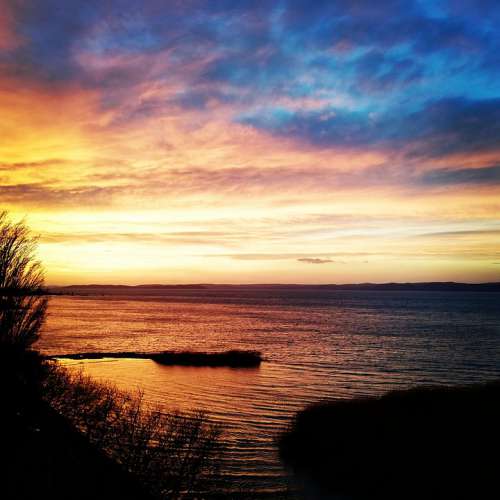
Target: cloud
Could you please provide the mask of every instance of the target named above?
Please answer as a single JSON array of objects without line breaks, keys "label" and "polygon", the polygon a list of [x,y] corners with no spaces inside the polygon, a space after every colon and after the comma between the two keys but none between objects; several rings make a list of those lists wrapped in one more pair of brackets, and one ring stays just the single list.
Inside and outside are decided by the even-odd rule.
[{"label": "cloud", "polygon": [[[192,1],[181,4],[154,0],[146,3],[133,0],[101,2],[96,0],[74,0],[71,11],[61,7],[61,0],[48,0],[43,3],[32,1],[12,3],[10,26],[19,26],[26,41],[10,61],[14,71],[49,81],[78,81],[95,86],[127,85],[127,80],[147,79],[150,67],[142,65],[143,71],[122,73],[117,68],[96,80],[79,62],[78,56],[83,53],[105,58],[120,56],[127,58],[168,52],[172,61],[181,68],[188,62],[211,56],[209,64],[200,70],[195,82],[219,82],[229,86],[249,87],[262,94],[288,93],[290,97],[302,93],[312,94],[327,87],[337,93],[342,82],[337,76],[345,77],[348,87],[364,93],[370,87],[381,90],[418,81],[426,68],[434,69],[434,55],[448,64],[456,60],[461,66],[470,61],[477,63],[495,53],[500,43],[486,20],[476,17],[472,23],[470,17],[477,9],[472,5],[447,9],[446,15],[438,15],[430,6],[420,2],[382,0],[375,9],[369,2],[329,1],[318,0],[313,3],[291,0],[272,5],[266,2]],[[489,5],[489,18],[498,17],[498,6]],[[342,58],[334,49],[340,46],[351,48]],[[221,90],[214,85],[214,93]]]},{"label": "cloud", "polygon": [[496,185],[500,184],[500,166],[494,165],[495,166],[472,168],[450,169],[449,168],[431,170],[426,172],[419,177],[419,182],[425,185],[433,186],[452,185]]},{"label": "cloud", "polygon": [[422,234],[418,235],[424,237],[449,237],[472,236],[476,236],[480,237],[485,236],[500,236],[500,229],[496,228],[488,228],[486,229],[457,230],[443,231],[439,231]]},{"label": "cloud", "polygon": [[13,171],[11,170],[34,169],[43,169],[44,167],[62,165],[66,163],[66,161],[61,159],[47,159],[39,161],[23,162],[5,163],[0,162],[0,170]]},{"label": "cloud", "polygon": [[14,50],[22,44],[22,39],[16,32],[14,28],[14,18],[11,6],[10,6],[8,2],[1,4],[2,11],[0,17],[0,51],[4,51],[8,52]]},{"label": "cloud", "polygon": [[[322,258],[318,258],[317,254],[299,253],[284,253],[243,253],[221,254],[214,254],[206,255],[206,257],[211,257],[224,258],[228,257],[235,260],[254,261],[294,260],[301,262],[317,264],[333,262],[338,262],[330,259],[328,254]],[[365,252],[337,252],[332,254],[331,256],[354,257],[362,257],[372,255],[375,253]]]},{"label": "cloud", "polygon": [[267,130],[277,135],[288,136],[322,146],[363,147],[382,147],[392,149],[406,148],[409,157],[437,157],[459,153],[497,150],[500,143],[500,98],[475,101],[463,98],[446,98],[440,100],[427,102],[422,109],[406,114],[394,110],[381,115],[370,115],[357,111],[347,111],[335,108],[302,112],[291,112],[284,110],[271,110],[262,115],[242,117],[242,122]]},{"label": "cloud", "polygon": [[[45,181],[12,184],[8,183],[0,184],[0,196],[4,202],[25,204],[29,206],[64,207],[93,205],[102,207],[123,206],[138,203],[143,206],[157,206],[159,200],[179,206],[192,204],[193,200],[202,197],[208,202],[212,199],[217,202],[223,194],[226,200],[236,200],[242,203],[241,195],[246,194],[248,203],[258,197],[261,201],[274,202],[284,200],[285,205],[294,205],[295,201],[286,201],[288,196],[300,193],[302,204],[308,200],[314,201],[320,195],[325,195],[336,189],[354,193],[361,190],[403,189],[418,191],[438,189],[444,187],[456,188],[471,186],[497,186],[500,182],[500,166],[493,167],[429,169],[421,173],[410,166],[403,168],[383,164],[347,171],[333,166],[329,167],[270,167],[204,168],[167,169],[160,167],[136,171],[126,165],[115,169],[101,169],[101,173],[95,173],[77,180],[72,185],[54,184],[50,174]],[[48,160],[47,162],[27,162],[0,165],[0,170],[13,175],[20,170],[34,171],[33,175],[43,175],[44,168],[70,168],[70,162]],[[339,222],[338,216],[316,216],[316,218]],[[100,170],[97,164],[94,171]]]},{"label": "cloud", "polygon": [[329,259],[313,258],[298,258],[300,259],[296,259],[300,262],[311,264],[322,264],[333,263],[334,261]]},{"label": "cloud", "polygon": [[397,56],[392,57],[381,51],[375,50],[371,50],[352,62],[354,73],[352,88],[354,92],[364,92],[377,93],[390,91],[395,88],[403,88],[407,85],[414,84],[424,77],[425,69],[423,62],[413,58]]},{"label": "cloud", "polygon": [[67,243],[75,244],[94,243],[104,243],[108,244],[115,243],[153,244],[160,245],[170,244],[181,245],[193,245],[197,247],[216,244],[225,247],[234,247],[240,241],[244,234],[235,232],[230,233],[218,231],[200,231],[142,232],[138,231],[130,232],[109,231],[103,232],[82,232],[76,231],[69,234],[65,233],[49,232],[45,231],[40,234],[42,243],[56,244]]},{"label": "cloud", "polygon": [[54,207],[64,206],[68,207],[95,206],[109,206],[111,203],[111,198],[118,189],[112,187],[92,186],[65,188],[52,187],[47,185],[31,183],[30,184],[0,185],[0,197],[4,203],[14,203],[29,206],[50,207]]},{"label": "cloud", "polygon": [[465,152],[472,152],[497,151],[500,143],[500,98],[479,100],[472,100],[464,98],[448,98],[430,102],[425,108],[420,111],[410,114],[402,120],[400,132],[393,135],[398,141],[418,141],[422,143],[413,150],[415,155],[424,156],[442,156]]},{"label": "cloud", "polygon": [[[478,10],[469,2],[461,8],[441,6],[446,15],[440,15],[426,3],[385,0],[376,9],[368,2],[315,2],[289,1],[274,7],[261,2],[187,2],[181,6],[163,2],[105,2],[76,0],[70,13],[56,0],[41,3],[32,1],[10,4],[8,26],[16,26],[25,41],[12,56],[0,58],[2,73],[20,79],[20,85],[75,86],[100,93],[98,113],[106,114],[111,131],[143,119],[160,120],[185,111],[189,126],[199,126],[223,111],[229,128],[240,122],[276,135],[322,147],[379,148],[409,148],[408,154],[420,157],[442,156],[462,151],[485,151],[498,145],[500,104],[497,96],[492,96],[494,61],[500,51],[500,39],[483,19],[468,17]],[[323,103],[315,110],[292,107],[292,103]],[[500,8],[487,4],[489,15],[495,18]],[[335,50],[339,44],[352,49],[339,55]],[[446,92],[436,83],[446,80]],[[468,85],[472,74],[477,84]]]}]

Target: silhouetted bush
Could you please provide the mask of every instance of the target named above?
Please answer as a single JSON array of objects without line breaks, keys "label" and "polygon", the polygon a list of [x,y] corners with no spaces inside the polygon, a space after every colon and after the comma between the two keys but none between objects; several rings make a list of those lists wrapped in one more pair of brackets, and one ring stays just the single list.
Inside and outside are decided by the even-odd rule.
[{"label": "silhouetted bush", "polygon": [[46,359],[90,359],[113,358],[150,359],[161,364],[168,365],[197,366],[219,367],[248,368],[258,367],[262,360],[261,353],[257,351],[232,350],[223,352],[170,351],[152,353],[131,351],[127,352],[92,352],[76,353],[53,355]]},{"label": "silhouetted bush", "polygon": [[47,296],[43,295],[44,276],[42,267],[35,255],[37,241],[23,222],[12,223],[5,212],[0,212],[0,347],[3,352],[15,350],[22,350],[32,345],[38,338],[40,328],[44,321],[47,304]]},{"label": "silhouetted bush", "polygon": [[95,382],[81,372],[71,372],[53,363],[45,381],[45,398],[56,411],[67,419],[96,446],[140,480],[158,498],[184,498],[209,490],[216,480],[221,451],[220,428],[209,422],[202,412],[190,413],[165,413],[158,408],[151,409],[145,405],[141,394],[133,395],[120,391],[110,385]]},{"label": "silhouetted bush", "polygon": [[235,368],[243,368],[258,367],[262,359],[260,352],[254,351],[232,350],[229,351],[216,353],[204,352],[182,351],[165,351],[151,356],[151,359],[161,364],[168,365],[201,366],[218,367],[225,366]]},{"label": "silhouetted bush", "polygon": [[282,458],[301,476],[322,487],[327,495],[340,494],[352,498],[414,499],[495,498],[500,494],[496,455],[500,445],[500,381],[486,384],[454,388],[448,387],[433,387],[391,392],[382,397],[329,402],[313,405],[298,413],[289,430],[282,436],[279,444]]}]

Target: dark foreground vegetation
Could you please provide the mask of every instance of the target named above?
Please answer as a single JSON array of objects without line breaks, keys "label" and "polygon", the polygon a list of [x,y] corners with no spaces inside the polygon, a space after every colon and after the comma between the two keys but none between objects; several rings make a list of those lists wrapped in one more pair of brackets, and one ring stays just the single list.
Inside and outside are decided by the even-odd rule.
[{"label": "dark foreground vegetation", "polygon": [[196,495],[213,487],[219,463],[218,458],[221,451],[220,428],[208,421],[202,412],[190,413],[164,412],[159,408],[150,408],[144,404],[140,393],[135,395],[117,390],[113,386],[95,382],[81,372],[70,372],[56,365],[51,365],[45,378],[43,396],[45,401],[84,435],[89,443],[102,451],[117,464],[139,481],[141,485],[157,498],[176,498]]},{"label": "dark foreground vegetation", "polygon": [[140,394],[134,395],[119,391],[113,387],[95,382],[81,373],[69,372],[53,361],[45,359],[31,348],[39,338],[40,328],[44,321],[48,298],[43,291],[43,271],[35,256],[36,242],[23,222],[12,223],[5,212],[0,212],[0,392],[2,403],[0,414],[0,453],[3,465],[0,469],[0,496],[1,500],[62,499],[163,499],[215,497],[215,482],[221,448],[220,429],[208,421],[202,413],[169,413],[144,405]]},{"label": "dark foreground vegetation", "polygon": [[[5,350],[0,357],[1,366],[2,414],[0,420],[0,435],[2,439],[2,455],[10,458],[8,472],[3,483],[4,488],[1,498],[110,498],[135,499],[192,498],[217,488],[219,459],[222,451],[219,427],[209,422],[202,412],[189,413],[167,412],[145,405],[140,394],[123,393],[112,386],[96,382],[79,372],[71,372],[59,366],[56,362],[43,360],[34,350],[6,355]],[[24,481],[27,474],[37,482]]]},{"label": "dark foreground vegetation", "polygon": [[69,420],[55,410],[42,395],[40,382],[46,376],[45,367],[35,352],[14,353],[3,350],[0,354],[0,389],[3,396],[0,417],[0,433],[2,464],[0,475],[0,498],[7,500],[28,500],[46,498],[54,500],[100,498],[130,500],[141,498],[148,500],[153,498],[145,487],[121,466],[109,458],[99,446],[92,446],[84,435],[75,428]]},{"label": "dark foreground vegetation", "polygon": [[299,413],[290,428],[280,439],[280,452],[283,459],[305,481],[320,487],[325,495],[339,495],[349,498],[419,499],[430,498],[441,499],[464,498],[484,499],[497,498],[500,494],[500,484],[498,480],[498,452],[500,445],[500,381],[457,388],[443,387],[432,387],[390,392],[383,397],[330,402],[314,405]]},{"label": "dark foreground vegetation", "polygon": [[[219,459],[222,452],[219,427],[209,422],[202,412],[190,413],[166,412],[144,405],[141,395],[122,392],[109,385],[98,383],[79,372],[70,372],[51,361],[43,360],[35,351],[11,352],[2,351],[0,358],[1,369],[2,411],[0,419],[0,434],[2,442],[2,455],[9,458],[9,466],[0,497],[12,499],[31,498],[116,498],[129,499],[166,498],[191,498],[216,488]],[[26,474],[37,481],[25,481]]]},{"label": "dark foreground vegetation", "polygon": [[242,368],[258,367],[262,360],[261,353],[256,351],[233,350],[222,352],[169,351],[165,351],[157,353],[125,352],[94,352],[54,355],[49,357],[55,359],[91,359],[114,358],[145,359],[151,359],[158,363],[165,365],[200,366]]}]

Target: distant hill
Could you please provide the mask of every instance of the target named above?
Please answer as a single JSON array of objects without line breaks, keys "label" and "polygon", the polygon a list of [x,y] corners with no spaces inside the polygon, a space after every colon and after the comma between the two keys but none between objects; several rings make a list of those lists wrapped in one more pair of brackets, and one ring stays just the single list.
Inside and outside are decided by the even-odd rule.
[{"label": "distant hill", "polygon": [[153,289],[157,288],[164,289],[162,288],[168,289],[172,288],[175,289],[179,288],[196,289],[204,288],[211,285],[193,284],[151,284],[129,285],[105,284],[89,284],[87,285],[76,285],[60,286],[48,287],[51,289],[69,290],[76,289],[88,289],[86,290],[95,289],[99,290],[104,289],[131,289],[144,288]]},{"label": "distant hill", "polygon": [[341,290],[364,291],[454,291],[500,292],[500,282],[480,283],[434,282],[419,282],[415,283],[374,283],[340,284],[309,285],[299,284],[245,284],[241,285],[231,284],[152,284],[130,285],[102,285],[98,284],[80,285],[73,285],[58,287],[49,287],[49,293],[64,294],[81,294],[148,293],[148,291],[209,290],[225,290],[229,289],[254,290],[298,290],[323,291],[327,290],[336,291]]},{"label": "distant hill", "polygon": [[325,287],[335,289],[360,290],[374,290],[417,291],[500,291],[500,282],[482,283],[478,283],[472,284],[468,283],[448,282],[422,282],[420,283],[391,283],[375,284],[371,283],[353,284],[329,285],[324,285]]}]

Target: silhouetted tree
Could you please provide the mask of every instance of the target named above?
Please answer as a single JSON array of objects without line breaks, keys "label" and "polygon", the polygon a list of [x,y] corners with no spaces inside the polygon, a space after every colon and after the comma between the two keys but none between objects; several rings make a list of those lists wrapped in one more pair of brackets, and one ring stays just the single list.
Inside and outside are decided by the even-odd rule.
[{"label": "silhouetted tree", "polygon": [[1,211],[0,216],[0,348],[4,353],[8,350],[23,350],[29,347],[38,339],[40,329],[44,321],[48,298],[43,293],[44,275],[42,266],[36,258],[37,238],[33,236],[24,222],[11,222],[6,211]]}]

